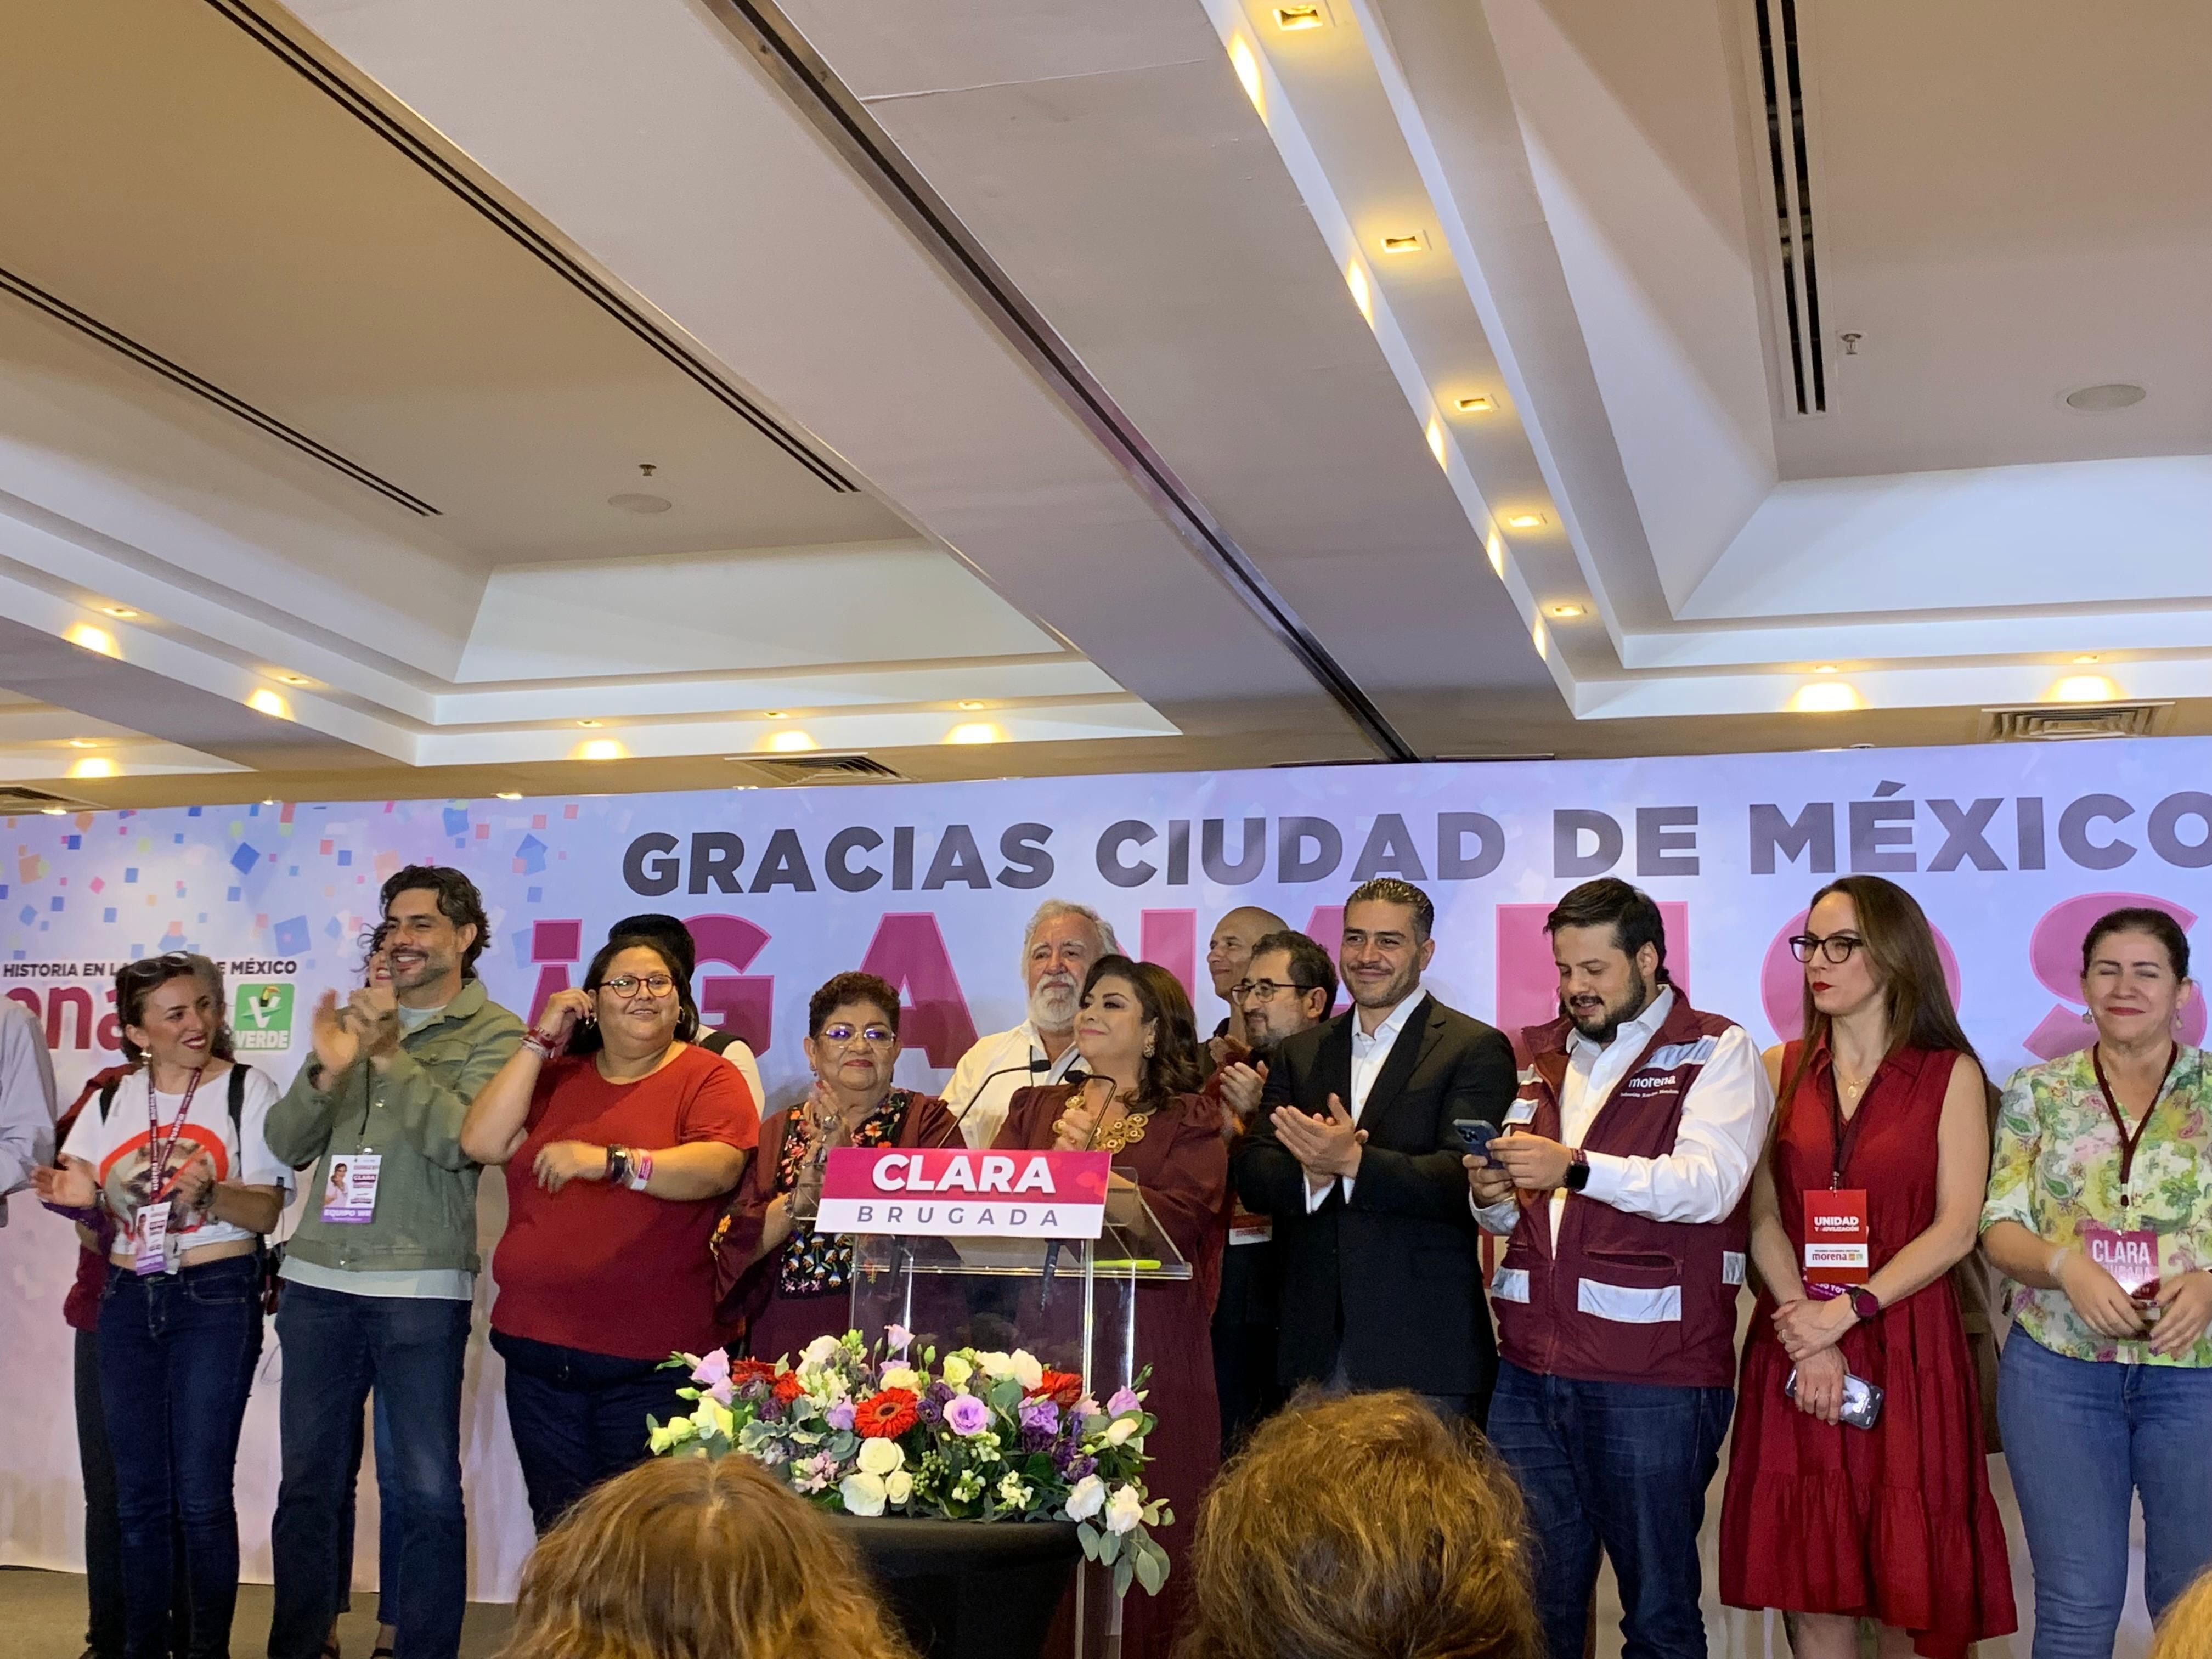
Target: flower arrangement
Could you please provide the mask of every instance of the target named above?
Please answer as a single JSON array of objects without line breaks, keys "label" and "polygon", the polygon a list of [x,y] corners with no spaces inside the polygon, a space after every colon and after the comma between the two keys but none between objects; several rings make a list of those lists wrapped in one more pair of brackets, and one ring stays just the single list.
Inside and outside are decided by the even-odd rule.
[{"label": "flower arrangement", "polygon": [[648,1417],[651,1450],[657,1455],[718,1456],[734,1452],[756,1459],[818,1506],[857,1516],[900,1516],[970,1522],[1052,1520],[1076,1522],[1085,1557],[1112,1568],[1116,1595],[1133,1582],[1156,1595],[1168,1575],[1168,1557],[1148,1529],[1173,1523],[1165,1500],[1146,1498],[1145,1439],[1156,1420],[1144,1407],[1146,1373],[1102,1404],[1087,1395],[1081,1376],[1046,1369],[1030,1353],[924,1349],[915,1361],[910,1334],[894,1324],[885,1343],[872,1352],[858,1332],[816,1340],[793,1362],[676,1354],[668,1364],[689,1368],[691,1386],[678,1390],[696,1409],[664,1425]]}]

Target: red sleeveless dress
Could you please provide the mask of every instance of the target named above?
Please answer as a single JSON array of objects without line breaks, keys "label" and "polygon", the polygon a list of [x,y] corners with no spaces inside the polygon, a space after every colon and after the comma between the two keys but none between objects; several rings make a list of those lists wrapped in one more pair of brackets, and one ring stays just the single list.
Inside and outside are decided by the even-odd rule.
[{"label": "red sleeveless dress", "polygon": [[[1930,1659],[1958,1659],[1971,1643],[2018,1629],[2004,1534],[1986,1476],[1978,1383],[1948,1274],[1846,1332],[1838,1345],[1850,1372],[1885,1389],[1883,1413],[1872,1431],[1826,1424],[1798,1410],[1783,1391],[1793,1365],[1773,1332],[1774,1297],[1762,1287],[1745,1349],[1720,1534],[1721,1599],[1732,1607],[1866,1616],[1912,1633],[1916,1652]],[[1934,1221],[1937,1193],[1938,1122],[1956,1057],[1950,1052],[1905,1048],[1879,1067],[1856,1112],[1841,1185],[1868,1192],[1871,1267],[1876,1270]],[[1783,1107],[1771,1164],[1783,1223],[1801,1263],[1804,1240],[1802,1193],[1830,1186],[1832,1153],[1829,1059],[1823,1048]],[[1801,1046],[1786,1049],[1782,1075],[1790,1077]]]}]

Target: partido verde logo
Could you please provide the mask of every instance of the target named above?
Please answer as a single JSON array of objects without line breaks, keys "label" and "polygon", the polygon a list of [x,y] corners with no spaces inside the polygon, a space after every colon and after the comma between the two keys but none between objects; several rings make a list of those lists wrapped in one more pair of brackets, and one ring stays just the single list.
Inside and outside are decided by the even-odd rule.
[{"label": "partido verde logo", "polygon": [[288,983],[260,982],[238,984],[232,1024],[235,1047],[240,1052],[286,1050],[290,1047],[294,1012],[294,987]]}]

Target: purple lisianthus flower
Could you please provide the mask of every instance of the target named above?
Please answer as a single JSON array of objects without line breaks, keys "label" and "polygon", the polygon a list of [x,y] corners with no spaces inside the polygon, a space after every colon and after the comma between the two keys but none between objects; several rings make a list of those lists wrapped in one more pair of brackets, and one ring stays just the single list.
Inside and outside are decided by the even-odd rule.
[{"label": "purple lisianthus flower", "polygon": [[731,1379],[731,1364],[726,1350],[717,1349],[702,1357],[691,1372],[691,1381],[700,1388],[703,1395],[725,1406],[730,1405],[734,1388]]},{"label": "purple lisianthus flower", "polygon": [[954,1391],[951,1387],[941,1381],[931,1382],[924,1392],[924,1398],[936,1402],[940,1407],[952,1397]]},{"label": "purple lisianthus flower", "polygon": [[1048,1451],[1055,1443],[1055,1437],[1052,1431],[1032,1425],[1024,1425],[1019,1431],[1018,1443],[1019,1450],[1024,1453],[1032,1453]]},{"label": "purple lisianthus flower", "polygon": [[912,1333],[902,1325],[895,1322],[889,1326],[886,1334],[887,1353],[893,1356],[904,1356],[913,1340]]},{"label": "purple lisianthus flower", "polygon": [[831,1428],[846,1431],[851,1431],[854,1425],[854,1407],[849,1400],[842,1400],[831,1406],[825,1415],[825,1420]]},{"label": "purple lisianthus flower", "polygon": [[1080,1480],[1096,1472],[1096,1459],[1087,1455],[1077,1455],[1067,1462],[1065,1471],[1066,1477],[1071,1483]]},{"label": "purple lisianthus flower", "polygon": [[963,1437],[973,1437],[984,1431],[989,1424],[989,1408],[983,1401],[972,1395],[955,1395],[944,1407],[945,1422],[953,1432]]},{"label": "purple lisianthus flower", "polygon": [[933,1427],[942,1423],[944,1416],[944,1405],[939,1401],[926,1395],[917,1401],[915,1409],[917,1419],[924,1425]]},{"label": "purple lisianthus flower", "polygon": [[1060,1425],[1060,1409],[1056,1402],[1048,1398],[1028,1401],[1019,1407],[1019,1421],[1024,1429],[1055,1432]]},{"label": "purple lisianthus flower", "polygon": [[776,1398],[771,1391],[760,1403],[758,1408],[760,1416],[764,1421],[779,1422],[786,1418],[787,1412],[785,1403]]},{"label": "purple lisianthus flower", "polygon": [[1141,1401],[1130,1389],[1124,1387],[1116,1390],[1106,1403],[1105,1414],[1111,1418],[1141,1410]]}]

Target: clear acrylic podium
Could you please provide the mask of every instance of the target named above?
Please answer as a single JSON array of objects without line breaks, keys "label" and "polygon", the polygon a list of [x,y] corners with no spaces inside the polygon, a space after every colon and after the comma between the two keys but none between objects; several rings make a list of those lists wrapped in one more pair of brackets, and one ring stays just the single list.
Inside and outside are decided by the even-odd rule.
[{"label": "clear acrylic podium", "polygon": [[[850,1324],[872,1346],[896,1323],[912,1334],[913,1351],[1028,1352],[1047,1368],[1079,1373],[1091,1398],[1103,1402],[1116,1389],[1133,1383],[1137,1371],[1138,1286],[1149,1280],[1188,1280],[1193,1273],[1138,1190],[1118,1176],[1108,1195],[1104,1228],[1099,1239],[965,1238],[902,1235],[855,1235]],[[1109,1659],[1118,1651],[1121,1612],[1106,1571],[1086,1562],[1075,1577],[1075,1659]]]}]

